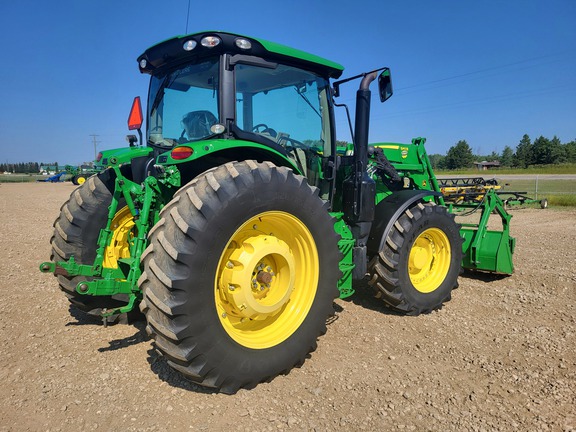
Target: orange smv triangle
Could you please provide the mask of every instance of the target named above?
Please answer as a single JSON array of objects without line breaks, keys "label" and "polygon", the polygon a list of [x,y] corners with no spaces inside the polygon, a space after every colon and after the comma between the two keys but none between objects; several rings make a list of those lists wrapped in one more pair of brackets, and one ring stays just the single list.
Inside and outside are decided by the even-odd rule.
[{"label": "orange smv triangle", "polygon": [[128,126],[129,130],[133,130],[138,129],[142,126],[143,121],[142,110],[141,104],[139,95],[134,99],[128,120]]}]

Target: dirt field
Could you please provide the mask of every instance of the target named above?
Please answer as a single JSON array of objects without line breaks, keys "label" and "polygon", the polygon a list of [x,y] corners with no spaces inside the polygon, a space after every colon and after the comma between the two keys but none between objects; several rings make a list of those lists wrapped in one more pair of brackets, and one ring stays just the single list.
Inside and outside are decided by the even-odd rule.
[{"label": "dirt field", "polygon": [[0,368],[0,431],[101,431],[232,430],[247,431],[302,430],[310,431],[355,430],[460,431],[576,431],[576,210],[530,209],[513,210],[512,231],[517,240],[514,276],[503,278],[463,276],[451,302],[438,312],[414,318],[391,314],[366,295],[355,295],[351,301],[336,301],[337,314],[317,349],[302,367],[249,391],[242,390],[233,396],[212,393],[187,382],[169,368],[153,350],[141,323],[103,328],[99,321],[69,311],[68,303],[53,276],[39,273],[39,263],[49,259],[52,224],[73,188],[72,184],[0,184],[1,227],[0,248],[0,336],[2,340],[2,360]]}]

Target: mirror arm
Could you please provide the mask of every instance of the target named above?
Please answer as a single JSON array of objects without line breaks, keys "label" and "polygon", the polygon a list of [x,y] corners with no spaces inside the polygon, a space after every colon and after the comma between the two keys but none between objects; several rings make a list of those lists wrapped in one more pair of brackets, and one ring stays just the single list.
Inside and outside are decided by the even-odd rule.
[{"label": "mirror arm", "polygon": [[340,85],[359,78],[363,78],[368,75],[382,71],[389,68],[385,67],[382,67],[377,69],[354,76],[341,80],[337,81],[333,83],[334,96],[337,97],[339,96],[339,87]]}]

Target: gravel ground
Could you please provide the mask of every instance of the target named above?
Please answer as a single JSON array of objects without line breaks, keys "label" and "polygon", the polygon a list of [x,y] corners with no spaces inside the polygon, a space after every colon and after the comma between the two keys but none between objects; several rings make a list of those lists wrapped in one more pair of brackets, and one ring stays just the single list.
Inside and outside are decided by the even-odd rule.
[{"label": "gravel ground", "polygon": [[232,396],[213,393],[181,379],[154,351],[141,323],[103,327],[99,321],[71,311],[53,276],[39,273],[38,264],[49,259],[52,223],[74,186],[68,183],[0,184],[0,252],[0,334],[3,344],[0,378],[0,431],[109,431],[222,430],[226,428],[242,431],[304,430],[315,431],[349,430],[466,431],[576,431],[576,273],[576,210],[513,209],[512,234],[518,239],[515,257],[516,273],[510,277],[463,275],[452,299],[442,310],[425,316],[405,317],[389,313],[378,301],[361,294],[335,304],[337,312],[319,346],[302,367],[249,391],[243,390]]}]

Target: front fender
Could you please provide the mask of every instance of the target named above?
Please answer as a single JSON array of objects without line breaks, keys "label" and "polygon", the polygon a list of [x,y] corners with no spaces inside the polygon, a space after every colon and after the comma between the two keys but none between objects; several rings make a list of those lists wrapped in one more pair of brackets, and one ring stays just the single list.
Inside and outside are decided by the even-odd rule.
[{"label": "front fender", "polygon": [[132,147],[127,147],[107,150],[101,151],[102,157],[97,164],[105,168],[112,165],[129,163],[136,158],[149,156],[153,151],[153,147],[139,146],[134,146]]},{"label": "front fender", "polygon": [[382,250],[385,241],[393,225],[403,212],[414,203],[428,196],[435,196],[439,197],[443,195],[438,192],[426,190],[416,190],[408,189],[392,193],[380,202],[376,206],[374,219],[367,244],[368,254],[372,256]]}]

